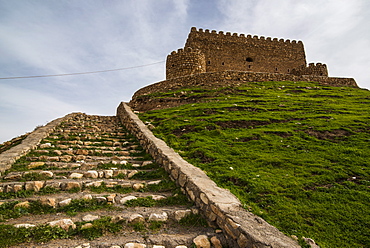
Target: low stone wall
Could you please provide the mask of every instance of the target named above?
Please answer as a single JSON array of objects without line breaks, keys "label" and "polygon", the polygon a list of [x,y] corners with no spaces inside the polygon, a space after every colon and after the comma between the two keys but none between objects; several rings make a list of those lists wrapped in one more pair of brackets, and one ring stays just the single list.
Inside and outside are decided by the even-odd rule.
[{"label": "low stone wall", "polygon": [[46,125],[38,128],[29,134],[20,144],[9,149],[0,154],[0,174],[6,170],[10,168],[13,163],[22,156],[26,154],[38,146],[41,140],[46,137],[62,122],[72,117],[74,114],[72,113],[60,118],[56,119],[52,121]]},{"label": "low stone wall", "polygon": [[277,229],[269,224],[261,218],[245,210],[238,199],[226,189],[219,188],[202,170],[185,161],[182,157],[171,148],[167,146],[165,142],[155,137],[152,133],[131,109],[128,105],[122,102],[117,109],[117,116],[127,129],[138,138],[141,144],[148,153],[152,155],[156,162],[162,165],[176,183],[180,185],[183,190],[201,211],[211,225],[216,226],[222,229],[228,238],[229,247],[242,247],[271,248],[290,247],[288,248],[300,247],[296,241],[285,235]]},{"label": "low stone wall", "polygon": [[142,88],[135,93],[132,98],[133,102],[137,98],[141,96],[158,92],[166,92],[183,88],[197,87],[208,88],[212,88],[232,86],[237,86],[242,83],[249,82],[279,81],[309,81],[318,82],[323,85],[351,87],[358,87],[355,80],[352,78],[342,78],[308,75],[298,76],[290,74],[272,73],[243,72],[241,71],[223,71],[221,72],[214,72],[204,73],[170,79],[156,83],[150,85]]}]

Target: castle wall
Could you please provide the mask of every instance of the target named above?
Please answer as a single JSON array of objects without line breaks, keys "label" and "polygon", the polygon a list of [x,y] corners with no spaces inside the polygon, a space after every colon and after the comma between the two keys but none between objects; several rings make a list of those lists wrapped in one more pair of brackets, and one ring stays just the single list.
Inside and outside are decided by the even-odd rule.
[{"label": "castle wall", "polygon": [[354,79],[352,78],[339,78],[322,76],[308,75],[298,76],[291,74],[267,73],[244,72],[238,71],[224,71],[222,72],[214,72],[198,74],[176,78],[159,82],[140,89],[134,94],[130,102],[130,106],[136,110],[150,110],[148,109],[141,109],[144,103],[141,101],[141,97],[150,94],[158,92],[166,92],[184,88],[200,87],[209,88],[228,87],[226,86],[236,87],[242,83],[251,82],[280,81],[307,81],[318,82],[322,85],[345,87],[358,87]]},{"label": "castle wall", "polygon": [[[210,72],[232,70],[254,72],[290,73],[292,69],[302,66],[306,66],[305,53],[302,41],[293,41],[274,38],[267,38],[241,34],[239,35],[235,33],[232,35],[228,31],[225,35],[222,31],[218,32],[192,28],[185,45],[185,49],[190,48],[196,49],[202,52],[205,58],[206,72]],[[182,70],[181,64],[172,63],[173,70]],[[166,79],[174,78],[171,76]]]}]

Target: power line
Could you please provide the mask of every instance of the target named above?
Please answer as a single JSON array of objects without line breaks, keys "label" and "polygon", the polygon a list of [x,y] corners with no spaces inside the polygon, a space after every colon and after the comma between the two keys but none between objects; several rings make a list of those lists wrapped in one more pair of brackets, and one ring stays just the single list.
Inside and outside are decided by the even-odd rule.
[{"label": "power line", "polygon": [[85,72],[69,73],[61,74],[47,75],[43,75],[25,76],[8,77],[4,77],[0,78],[0,80],[15,79],[25,79],[32,78],[51,77],[67,76],[78,75],[89,74],[100,73],[116,71],[133,69],[143,67],[149,66],[162,63],[166,62],[164,61],[159,61],[161,62],[156,62],[154,63],[136,66],[130,67],[121,68],[105,70],[95,71]]}]

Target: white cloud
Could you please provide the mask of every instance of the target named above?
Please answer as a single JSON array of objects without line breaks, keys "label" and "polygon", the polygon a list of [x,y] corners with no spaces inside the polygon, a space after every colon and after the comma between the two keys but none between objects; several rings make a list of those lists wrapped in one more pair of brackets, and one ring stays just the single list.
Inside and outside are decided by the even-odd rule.
[{"label": "white cloud", "polygon": [[[0,0],[0,73],[0,77],[69,73],[131,67],[165,60],[166,56],[173,48],[169,48],[178,40],[173,34],[178,27],[186,24],[188,0],[169,0],[153,1],[147,0],[66,2],[60,1],[8,1]],[[1,93],[0,103],[2,115],[7,120],[1,122],[2,128],[1,135],[16,127],[24,131],[24,124],[12,124],[12,122],[27,123],[34,127],[37,121],[54,119],[56,111],[62,115],[72,111],[81,111],[98,114],[113,115],[120,101],[129,101],[133,93],[141,87],[164,79],[164,63],[147,67],[106,73],[74,76],[32,79],[0,81]],[[4,140],[0,136],[0,142]]]},{"label": "white cloud", "polygon": [[73,105],[59,100],[52,96],[38,92],[33,90],[25,89],[3,84],[0,84],[1,99],[0,104],[0,115],[2,119],[0,123],[0,140],[4,141],[20,135],[26,132],[31,131],[38,125],[43,125],[54,119],[65,115],[71,112],[77,112],[79,107]]},{"label": "white cloud", "polygon": [[232,1],[220,0],[218,6],[224,17],[221,27],[226,31],[232,30],[234,32],[249,34],[275,37],[279,38],[301,40],[304,42],[308,62],[322,62],[327,64],[330,72],[331,76],[339,76],[354,77],[360,86],[370,88],[370,77],[364,69],[370,67],[369,54],[369,49],[370,33],[367,31],[369,26],[370,6],[370,2],[363,0],[355,0],[351,1],[343,0],[332,0],[328,1],[314,0],[308,1],[286,0],[280,1],[268,0],[252,1],[236,0]]}]

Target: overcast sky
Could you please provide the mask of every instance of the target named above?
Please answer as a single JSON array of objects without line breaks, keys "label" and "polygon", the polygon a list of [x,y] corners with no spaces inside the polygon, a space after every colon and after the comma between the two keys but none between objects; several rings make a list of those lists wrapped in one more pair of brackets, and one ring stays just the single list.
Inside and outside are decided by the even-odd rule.
[{"label": "overcast sky", "polygon": [[327,63],[330,76],[343,77],[354,77],[360,87],[370,89],[370,1],[366,0],[211,0],[6,0],[0,0],[0,78],[7,77],[57,74],[117,69],[152,64],[156,64],[139,68],[94,74],[71,76],[26,79],[0,80],[0,143],[33,130],[37,126],[72,112],[79,112],[102,115],[115,115],[116,109],[121,101],[129,101],[134,92],[142,87],[165,79],[165,60],[168,53],[184,46],[188,34],[192,26],[205,29],[295,40],[302,40],[305,46],[307,61]]}]

